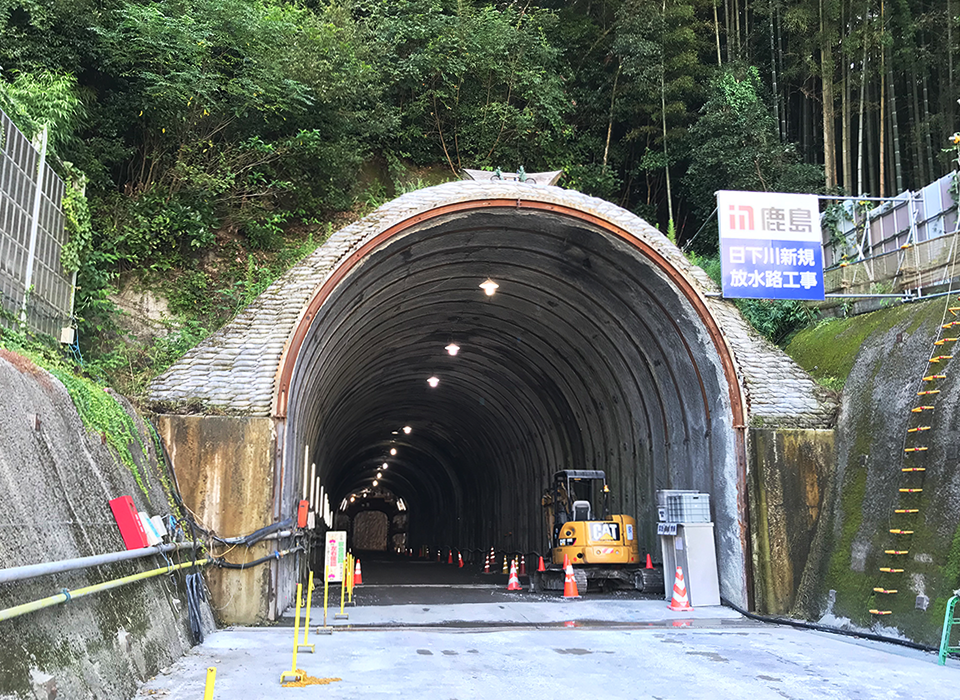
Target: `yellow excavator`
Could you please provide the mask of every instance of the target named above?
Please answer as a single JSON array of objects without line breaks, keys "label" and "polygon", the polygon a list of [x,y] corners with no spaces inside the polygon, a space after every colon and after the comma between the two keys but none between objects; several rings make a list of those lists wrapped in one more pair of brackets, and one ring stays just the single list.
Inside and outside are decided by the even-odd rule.
[{"label": "yellow excavator", "polygon": [[635,518],[628,515],[609,513],[610,492],[603,470],[563,470],[555,473],[551,485],[543,495],[541,502],[545,512],[547,530],[551,538],[551,563],[545,572],[533,572],[530,577],[533,590],[563,590],[564,575],[563,564],[566,555],[573,566],[578,588],[582,591],[595,587],[605,591],[625,587],[647,592],[663,591],[663,568],[646,569],[640,555]]}]

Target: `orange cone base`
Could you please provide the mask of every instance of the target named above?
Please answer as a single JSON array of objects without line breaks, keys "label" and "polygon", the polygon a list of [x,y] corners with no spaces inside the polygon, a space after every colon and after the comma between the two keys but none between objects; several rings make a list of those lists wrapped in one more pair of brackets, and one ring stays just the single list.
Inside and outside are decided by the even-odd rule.
[{"label": "orange cone base", "polygon": [[689,603],[688,601],[683,601],[678,604],[677,601],[672,601],[668,606],[669,609],[676,612],[685,611],[693,611],[694,609]]},{"label": "orange cone base", "polygon": [[568,559],[565,569],[565,577],[563,598],[580,598],[572,567],[569,563]]}]

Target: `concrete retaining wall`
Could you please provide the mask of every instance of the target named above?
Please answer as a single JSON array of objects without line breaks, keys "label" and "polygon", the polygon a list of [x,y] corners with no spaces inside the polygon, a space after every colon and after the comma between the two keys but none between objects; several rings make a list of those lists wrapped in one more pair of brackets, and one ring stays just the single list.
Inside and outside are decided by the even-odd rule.
[{"label": "concrete retaining wall", "polygon": [[[276,435],[274,420],[267,418],[163,415],[157,417],[158,430],[168,448],[185,503],[203,528],[224,538],[246,535],[274,522],[273,514]],[[214,569],[209,572],[208,579],[219,621],[224,624],[258,624],[276,617],[276,596],[272,595],[279,569],[286,571],[289,565],[272,563],[245,570]],[[238,547],[227,554],[227,560],[236,563],[248,562],[269,554],[277,549],[275,541],[264,541],[249,547]],[[293,580],[292,571],[285,577]]]},{"label": "concrete retaining wall", "polygon": [[821,514],[827,482],[835,467],[835,438],[833,430],[773,430],[755,429],[750,431],[750,443],[752,472],[749,484],[754,581],[755,610],[768,614],[786,614],[793,606],[796,594]]},{"label": "concrete retaining wall", "polygon": [[[146,482],[146,494],[139,489],[131,472],[118,462],[100,436],[87,433],[65,388],[57,380],[22,357],[0,350],[0,534],[0,566],[13,567],[125,550],[107,501],[122,495],[131,495],[138,509],[162,516],[171,510],[160,480],[151,436],[140,421],[140,437],[149,448],[150,462],[138,464]],[[0,623],[0,698],[122,698],[132,696],[137,686],[186,652],[192,644],[183,580],[186,570],[81,598]],[[0,585],[0,609],[53,595],[163,566],[163,558],[154,557]],[[185,562],[185,553],[173,557]]]}]

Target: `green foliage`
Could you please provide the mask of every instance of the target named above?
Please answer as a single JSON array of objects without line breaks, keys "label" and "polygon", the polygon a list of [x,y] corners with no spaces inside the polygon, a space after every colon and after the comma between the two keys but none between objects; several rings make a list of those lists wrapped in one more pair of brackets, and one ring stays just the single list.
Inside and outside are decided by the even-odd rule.
[{"label": "green foliage", "polygon": [[[691,200],[691,207],[702,221],[706,221],[715,207],[714,193],[719,189],[773,191],[816,192],[822,181],[820,169],[802,163],[792,145],[781,144],[772,115],[760,97],[761,86],[758,71],[751,67],[746,69],[730,68],[723,71],[712,83],[710,97],[702,109],[700,118],[690,130],[690,163],[684,183]],[[717,250],[718,240],[715,224],[709,233],[705,230],[693,245],[698,251],[709,253]]]},{"label": "green foliage", "polygon": [[805,306],[803,302],[793,300],[737,299],[736,304],[741,312],[754,328],[772,342],[776,344],[780,344],[793,333],[808,325],[816,318],[816,312]]},{"label": "green foliage", "polygon": [[15,73],[9,83],[0,72],[0,107],[27,137],[33,139],[46,127],[48,128],[48,143],[52,153],[59,154],[72,138],[76,127],[85,114],[78,95],[77,82],[75,76],[58,74],[47,71],[35,73]]},{"label": "green foliage", "polygon": [[145,466],[149,461],[149,453],[134,420],[121,403],[108,390],[94,382],[77,374],[70,365],[63,360],[55,346],[38,341],[24,334],[0,327],[0,347],[24,356],[56,377],[66,388],[88,432],[101,435],[116,457],[133,475],[149,502],[149,494],[146,488],[148,473],[138,464],[133,451],[137,452]]}]

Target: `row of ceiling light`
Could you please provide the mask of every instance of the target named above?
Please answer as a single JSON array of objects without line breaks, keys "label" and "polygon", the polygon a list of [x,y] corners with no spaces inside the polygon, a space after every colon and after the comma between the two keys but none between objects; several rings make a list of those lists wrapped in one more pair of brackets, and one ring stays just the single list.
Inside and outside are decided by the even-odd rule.
[{"label": "row of ceiling light", "polygon": [[[478,286],[485,291],[486,296],[493,296],[500,285],[489,278]],[[444,348],[451,357],[456,357],[461,348],[454,342],[452,342]],[[441,380],[437,376],[433,375],[427,379],[428,385],[432,388],[437,388]]]},{"label": "row of ceiling light", "polygon": [[[493,296],[499,287],[498,283],[488,277],[484,282],[479,285],[487,296]],[[383,477],[383,471],[387,470],[389,466],[389,462],[384,462],[381,466],[372,482],[372,487],[377,487],[380,481]],[[444,348],[451,357],[456,357],[461,348],[454,342],[452,342]],[[430,376],[427,381],[428,385],[432,388],[436,388],[440,384],[440,379],[435,376]],[[392,431],[395,436],[401,431],[406,435],[412,434],[412,426],[407,425],[396,431]],[[392,447],[390,450],[390,456],[397,456],[397,451],[396,447]],[[352,494],[349,498],[349,502],[352,503],[356,500],[357,494]],[[340,509],[345,509],[347,504],[347,499],[345,499]],[[366,497],[366,491],[361,494]],[[400,510],[406,510],[405,507]]]}]

